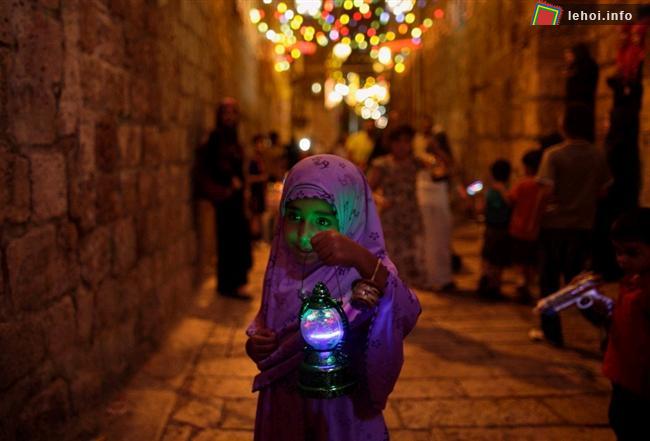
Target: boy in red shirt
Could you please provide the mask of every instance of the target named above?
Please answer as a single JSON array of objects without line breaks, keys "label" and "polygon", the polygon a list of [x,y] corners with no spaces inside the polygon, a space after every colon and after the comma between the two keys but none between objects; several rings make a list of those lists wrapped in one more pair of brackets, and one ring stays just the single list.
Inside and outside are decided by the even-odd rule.
[{"label": "boy in red shirt", "polygon": [[538,150],[530,150],[523,156],[522,161],[525,168],[525,176],[519,180],[507,195],[512,210],[509,227],[509,233],[511,240],[512,262],[521,268],[524,283],[516,289],[522,302],[527,303],[531,300],[530,289],[533,283],[538,263],[538,239],[544,195],[544,187],[535,179],[541,160],[542,152]]},{"label": "boy in red shirt", "polygon": [[603,372],[612,382],[613,387],[609,413],[610,423],[619,441],[636,440],[650,440],[650,340],[650,208],[637,208],[622,215],[613,225],[611,235],[615,247],[618,263],[626,275],[620,287],[619,298],[613,313],[608,345],[603,366]]}]

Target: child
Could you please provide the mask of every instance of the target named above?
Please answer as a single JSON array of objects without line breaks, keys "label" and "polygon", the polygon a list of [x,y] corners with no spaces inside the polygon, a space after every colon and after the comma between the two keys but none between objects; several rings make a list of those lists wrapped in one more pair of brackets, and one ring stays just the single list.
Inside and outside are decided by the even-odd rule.
[{"label": "child", "polygon": [[650,426],[647,421],[650,414],[650,208],[637,208],[622,215],[613,225],[611,235],[615,248],[618,262],[626,276],[621,284],[618,301],[613,314],[608,345],[604,361],[603,372],[612,382],[613,388],[609,411],[610,423],[619,441],[630,440],[650,440]]},{"label": "child", "polygon": [[501,280],[503,268],[509,264],[509,243],[508,228],[510,216],[510,209],[506,196],[506,186],[510,178],[511,166],[507,160],[499,159],[491,165],[492,184],[486,193],[484,214],[486,226],[482,251],[482,275],[479,283],[478,294],[486,298],[501,298]]},{"label": "child", "polygon": [[[384,440],[389,435],[381,412],[397,379],[403,360],[403,339],[415,325],[420,309],[416,296],[399,278],[395,267],[385,252],[382,229],[369,187],[361,171],[349,161],[333,155],[317,155],[301,160],[290,172],[285,182],[280,208],[281,217],[277,227],[265,276],[261,308],[248,329],[247,352],[261,371],[254,380],[253,391],[259,391],[254,440],[313,441]],[[341,298],[350,324],[347,347],[358,382],[356,390],[350,395],[329,399],[312,399],[303,397],[297,387],[299,365],[303,358],[304,343],[299,332],[298,314],[301,304],[300,291],[310,292],[317,282],[324,282],[334,298]],[[350,304],[352,282],[360,278],[370,279],[377,268],[374,282],[383,289],[383,295],[376,306],[365,311],[356,310]]]},{"label": "child", "polygon": [[414,156],[412,148],[415,131],[410,125],[400,125],[389,133],[390,154],[382,156],[374,160],[368,173],[368,180],[372,189],[381,192],[381,220],[385,234],[386,245],[387,249],[400,272],[402,279],[411,285],[429,289],[424,280],[425,273],[418,251],[418,236],[423,232],[423,225],[422,218],[416,195],[416,176],[419,170],[425,170],[422,161]]},{"label": "child", "polygon": [[535,179],[541,159],[541,150],[530,150],[521,158],[525,169],[525,175],[508,193],[508,198],[512,211],[509,227],[511,242],[512,259],[514,263],[520,266],[523,278],[523,284],[516,289],[522,302],[527,303],[532,299],[530,289],[534,281],[538,259],[538,239],[540,222],[544,196],[543,188]]}]

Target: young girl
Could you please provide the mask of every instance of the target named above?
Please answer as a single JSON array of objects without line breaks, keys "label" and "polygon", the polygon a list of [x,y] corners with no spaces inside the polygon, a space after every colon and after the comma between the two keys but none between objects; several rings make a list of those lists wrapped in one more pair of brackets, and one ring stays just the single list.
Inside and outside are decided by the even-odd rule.
[{"label": "young girl", "polygon": [[[261,308],[248,329],[247,352],[261,371],[254,380],[253,390],[259,392],[255,432],[255,441],[275,440],[280,441],[305,440],[324,441],[385,440],[389,435],[381,412],[397,379],[403,360],[403,339],[414,326],[420,311],[420,305],[415,295],[399,278],[395,267],[385,252],[383,234],[370,189],[361,171],[349,161],[333,155],[318,155],[304,159],[292,168],[285,182],[280,208],[281,217],[277,227],[265,276]],[[358,383],[356,390],[350,395],[329,399],[311,399],[303,397],[298,389],[298,367],[303,358],[304,343],[299,332],[298,314],[301,304],[301,291],[308,295],[317,282],[324,282],[334,298],[342,298],[350,326],[346,346]],[[351,286],[358,278],[370,279],[374,273],[374,283],[383,289],[383,295],[375,307],[362,311],[350,306]]]},{"label": "young girl", "polygon": [[425,172],[425,166],[421,160],[413,155],[412,147],[414,134],[413,128],[408,125],[401,125],[392,130],[389,136],[390,153],[373,161],[368,174],[368,179],[372,189],[380,191],[384,200],[381,216],[384,229],[387,248],[400,271],[402,279],[413,286],[430,289],[432,285],[425,280],[425,269],[420,259],[418,244],[423,227],[423,221],[416,194],[416,175],[421,171]]}]

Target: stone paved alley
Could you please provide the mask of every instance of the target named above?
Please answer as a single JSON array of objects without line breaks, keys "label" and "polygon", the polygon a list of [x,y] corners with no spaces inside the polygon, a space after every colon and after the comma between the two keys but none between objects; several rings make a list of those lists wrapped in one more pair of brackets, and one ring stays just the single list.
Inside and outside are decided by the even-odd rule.
[{"label": "stone paved alley", "polygon": [[[393,440],[545,440],[614,440],[607,424],[608,383],[599,372],[597,331],[585,323],[577,313],[566,314],[565,327],[568,348],[562,350],[529,341],[527,333],[533,323],[530,308],[507,302],[497,304],[480,302],[467,292],[476,284],[478,265],[479,227],[468,225],[456,230],[455,248],[463,255],[465,267],[458,280],[461,294],[445,295],[419,292],[424,311],[416,328],[406,341],[406,362],[385,414]],[[251,440],[255,414],[256,396],[250,392],[252,378],[257,369],[244,353],[245,327],[256,311],[257,303],[247,304],[213,297],[214,279],[204,286],[193,307],[174,329],[159,350],[102,412],[100,427],[91,427],[95,441],[238,441]],[[259,292],[268,248],[261,247],[256,250],[256,263],[251,279],[251,292]]]}]

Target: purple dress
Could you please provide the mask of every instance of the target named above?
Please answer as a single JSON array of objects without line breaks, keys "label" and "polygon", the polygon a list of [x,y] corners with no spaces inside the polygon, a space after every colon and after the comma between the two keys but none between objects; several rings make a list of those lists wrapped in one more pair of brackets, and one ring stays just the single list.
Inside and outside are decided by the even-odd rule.
[{"label": "purple dress", "polygon": [[[255,431],[255,441],[355,441],[362,440],[377,441],[390,439],[382,412],[398,377],[403,361],[403,339],[413,328],[421,309],[415,294],[400,280],[395,267],[386,254],[382,228],[369,187],[362,172],[349,161],[333,155],[317,155],[305,159],[294,166],[286,179],[280,207],[281,215],[273,242],[265,277],[261,307],[255,319],[248,327],[247,334],[252,336],[258,328],[269,328],[277,333],[280,344],[276,351],[257,365],[260,370],[254,381],[253,390],[259,392]],[[363,312],[349,305],[351,283],[361,277],[355,268],[327,266],[317,263],[307,269],[294,259],[283,238],[284,208],[287,202],[305,198],[319,198],[331,204],[336,210],[340,231],[378,256],[389,273],[383,296],[376,308]],[[344,306],[350,325],[347,347],[359,385],[351,395],[330,399],[311,399],[302,397],[297,386],[298,367],[302,360],[304,343],[298,329],[298,313],[301,305],[300,290],[310,292],[318,281],[325,283],[334,297],[344,297]]]}]

